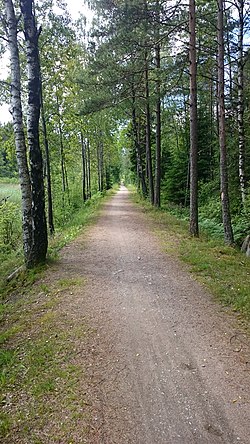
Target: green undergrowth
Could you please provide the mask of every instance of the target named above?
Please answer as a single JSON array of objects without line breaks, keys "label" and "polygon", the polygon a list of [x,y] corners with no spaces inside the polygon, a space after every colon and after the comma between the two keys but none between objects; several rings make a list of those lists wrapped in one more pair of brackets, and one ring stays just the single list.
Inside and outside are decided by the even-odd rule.
[{"label": "green undergrowth", "polygon": [[[49,238],[48,259],[48,264],[57,259],[58,251],[65,245],[73,239],[83,230],[93,223],[95,221],[99,211],[103,204],[110,196],[116,192],[117,186],[105,193],[97,193],[88,201],[79,208],[76,212],[72,213],[72,216],[68,222],[62,227],[57,228],[55,234]],[[19,240],[16,239],[15,230],[10,231],[9,224],[5,228],[3,238],[7,236],[12,236],[11,241],[7,243],[1,242],[1,223],[0,226],[0,259],[1,263],[0,272],[0,293],[3,297],[14,289],[19,286],[28,285],[36,280],[37,276],[40,272],[41,268],[24,273],[20,275],[18,280],[14,280],[9,284],[7,284],[6,279],[13,271],[22,265],[23,261],[23,254],[21,241],[22,237],[21,232],[21,226],[18,232]],[[13,212],[13,221],[16,220],[15,214],[16,208],[11,206],[15,204],[8,203],[8,213]]]},{"label": "green undergrowth", "polygon": [[207,231],[201,226],[200,238],[194,238],[189,235],[189,230],[188,221],[183,218],[179,219],[174,215],[164,210],[158,210],[152,207],[147,201],[143,200],[133,192],[133,200],[142,207],[144,212],[148,215],[153,223],[154,230],[161,240],[164,250],[168,253],[175,256],[187,264],[189,269],[200,282],[203,283],[222,304],[229,307],[238,313],[245,322],[250,320],[250,259],[237,249],[225,245],[219,236],[210,237]]},{"label": "green undergrowth", "polygon": [[53,436],[53,443],[70,443],[74,444],[78,442],[75,432],[80,423],[82,437],[86,428],[88,414],[87,407],[88,403],[84,391],[80,389],[84,379],[84,367],[78,363],[77,356],[79,352],[76,343],[83,344],[89,333],[84,319],[70,317],[64,304],[67,304],[67,298],[74,298],[75,290],[80,285],[85,285],[80,278],[59,280],[51,284],[39,283],[25,291],[15,299],[13,295],[9,301],[2,306],[0,314],[1,324],[0,340],[1,344],[0,359],[0,388],[1,394],[0,437],[6,444],[15,442],[35,444],[48,442]]}]

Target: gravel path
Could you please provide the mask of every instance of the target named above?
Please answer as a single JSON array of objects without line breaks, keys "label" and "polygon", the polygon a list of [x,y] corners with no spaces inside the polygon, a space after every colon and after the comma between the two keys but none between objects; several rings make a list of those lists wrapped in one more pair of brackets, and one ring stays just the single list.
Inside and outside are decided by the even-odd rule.
[{"label": "gravel path", "polygon": [[80,317],[85,316],[93,332],[86,352],[79,355],[79,360],[84,359],[88,384],[86,391],[91,403],[92,420],[87,443],[96,444],[189,444],[250,443],[250,373],[247,364],[248,351],[245,346],[239,351],[246,338],[240,333],[235,319],[213,301],[211,296],[174,259],[162,252],[158,241],[150,231],[145,217],[141,211],[131,203],[126,188],[122,187],[105,207],[96,225],[90,229],[88,236],[79,238],[63,250],[60,262],[60,273],[67,277],[79,275],[86,277],[86,283],[73,300],[69,300],[65,311]]}]

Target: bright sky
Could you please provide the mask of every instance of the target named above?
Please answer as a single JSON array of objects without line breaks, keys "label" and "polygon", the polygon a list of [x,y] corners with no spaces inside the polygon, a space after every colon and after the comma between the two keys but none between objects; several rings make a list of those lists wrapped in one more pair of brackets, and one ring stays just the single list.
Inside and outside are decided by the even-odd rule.
[{"label": "bright sky", "polygon": [[87,19],[87,21],[91,21],[93,14],[89,9],[84,1],[85,0],[66,0],[68,5],[68,9],[73,19],[75,20],[78,18],[79,14],[80,13],[84,15]]}]

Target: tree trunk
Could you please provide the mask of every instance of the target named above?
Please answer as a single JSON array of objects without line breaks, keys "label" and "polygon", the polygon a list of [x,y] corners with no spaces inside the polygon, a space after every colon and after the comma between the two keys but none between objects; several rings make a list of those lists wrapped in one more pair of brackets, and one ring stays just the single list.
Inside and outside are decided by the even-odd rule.
[{"label": "tree trunk", "polygon": [[44,110],[43,96],[42,89],[42,81],[41,83],[41,113],[42,125],[44,141],[45,155],[46,169],[47,185],[47,189],[48,211],[48,224],[50,233],[52,236],[54,232],[53,209],[52,193],[51,180],[50,158],[49,150],[49,147],[46,122]]},{"label": "tree trunk", "polygon": [[198,150],[197,143],[198,145],[197,128],[198,125],[197,120],[197,72],[196,49],[196,13],[195,0],[189,0],[189,33],[190,37],[189,46],[190,78],[190,234],[193,236],[199,236],[198,215],[198,166],[197,162],[198,156]]},{"label": "tree trunk", "polygon": [[210,85],[210,106],[209,110],[210,116],[210,142],[209,140],[210,146],[209,152],[210,158],[210,178],[212,182],[214,179],[214,88],[213,73],[211,69],[211,73],[210,78],[211,76]]},{"label": "tree trunk", "polygon": [[[155,176],[154,197],[154,205],[159,208],[160,206],[161,179],[161,79],[160,75],[161,63],[161,59],[159,37],[160,37],[159,32],[159,28],[160,24],[158,23],[156,25],[157,29],[156,36],[157,42],[155,50],[156,58],[156,68],[157,72],[156,91],[157,99],[156,108],[156,141],[155,164]],[[158,22],[160,22],[159,0],[157,0],[156,4],[157,12],[157,16]]]},{"label": "tree trunk", "polygon": [[80,134],[81,135],[81,139],[82,157],[82,195],[84,203],[87,199],[86,194],[86,145],[84,140],[82,130]]},{"label": "tree trunk", "polygon": [[25,263],[28,264],[31,250],[32,248],[32,219],[31,215],[32,205],[32,199],[31,184],[27,159],[27,154],[24,131],[21,98],[21,89],[20,68],[19,53],[17,39],[17,22],[13,5],[12,0],[5,0],[5,7],[7,23],[8,37],[8,44],[10,53],[11,75],[11,101],[13,124],[15,139],[16,155],[18,167],[20,182],[22,206],[22,219],[23,243]]},{"label": "tree trunk", "polygon": [[[225,22],[224,26],[226,30],[224,37],[226,51],[227,63],[227,70],[229,81],[229,91],[230,103],[231,107],[230,112],[232,115],[233,120],[234,118],[234,111],[233,104],[234,98],[233,100],[234,92],[234,81],[233,76],[234,78],[233,69],[233,64],[230,45],[231,41],[229,26],[230,26],[230,12],[225,13]],[[230,127],[231,132],[233,135],[233,129],[234,128]]]},{"label": "tree trunk", "polygon": [[103,148],[102,133],[100,133],[99,138],[99,139],[97,142],[97,162],[98,180],[98,191],[101,192],[104,190],[104,165],[103,152]]},{"label": "tree trunk", "polygon": [[145,76],[145,91],[146,107],[145,111],[146,117],[146,151],[147,169],[148,175],[149,193],[150,201],[153,206],[154,202],[154,194],[153,175],[152,164],[151,141],[151,117],[150,110],[149,93],[149,89],[148,66],[148,53],[146,49],[145,54],[145,60],[144,58],[145,64],[144,70]]},{"label": "tree trunk", "polygon": [[219,129],[220,157],[220,171],[221,191],[222,213],[224,232],[224,237],[226,244],[233,245],[234,241],[232,227],[231,223],[230,206],[228,186],[228,175],[227,156],[227,152],[225,130],[225,107],[224,90],[225,86],[224,59],[224,40],[223,36],[224,22],[224,0],[218,0],[218,22],[217,26],[218,32],[218,107]]},{"label": "tree trunk", "polygon": [[143,196],[146,197],[147,193],[147,188],[146,184],[145,177],[142,165],[141,153],[140,146],[138,140],[138,132],[136,114],[135,92],[134,84],[131,85],[132,99],[132,122],[134,139],[134,143],[136,154],[137,168],[137,172],[139,176],[139,180],[141,184],[142,192]]},{"label": "tree trunk", "polygon": [[87,142],[87,157],[88,155],[87,166],[88,170],[87,174],[88,180],[87,178],[88,184],[88,198],[91,198],[91,167],[90,150],[90,143],[88,139]]},{"label": "tree trunk", "polygon": [[[57,110],[58,120],[59,133],[60,141],[60,154],[61,172],[62,184],[62,188],[63,196],[66,191],[66,181],[65,174],[64,155],[64,151],[63,138],[61,120],[60,109],[59,102],[59,98],[57,92],[56,95]],[[64,201],[64,195],[63,197],[63,203]]]},{"label": "tree trunk", "polygon": [[100,147],[100,191],[103,192],[104,190],[104,148],[103,143],[102,136],[101,134]]},{"label": "tree trunk", "polygon": [[29,259],[29,266],[31,267],[39,263],[43,263],[46,258],[48,244],[46,219],[45,212],[45,200],[43,176],[43,163],[39,140],[39,128],[40,108],[41,104],[40,100],[41,96],[40,85],[40,69],[38,45],[39,32],[36,27],[32,0],[21,0],[20,2],[24,25],[24,32],[26,44],[26,48],[28,75],[28,96],[27,119],[27,131],[29,151],[32,192],[32,208],[33,230],[33,240],[32,253]]},{"label": "tree trunk", "polygon": [[237,6],[239,17],[238,42],[238,57],[237,61],[238,69],[238,97],[237,112],[238,134],[239,156],[239,180],[240,184],[241,198],[243,206],[245,206],[246,194],[245,166],[245,142],[244,119],[244,98],[243,94],[244,90],[244,78],[243,73],[244,67],[243,48],[244,26],[244,0],[237,0]]}]

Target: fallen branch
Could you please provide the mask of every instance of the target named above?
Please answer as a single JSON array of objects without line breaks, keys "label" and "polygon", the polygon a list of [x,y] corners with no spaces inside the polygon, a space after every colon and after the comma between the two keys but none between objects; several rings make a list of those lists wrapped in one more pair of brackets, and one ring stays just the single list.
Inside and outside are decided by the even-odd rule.
[{"label": "fallen branch", "polygon": [[21,274],[21,271],[22,273],[25,269],[25,265],[23,265],[21,266],[14,271],[7,277],[6,281],[9,282]]}]

